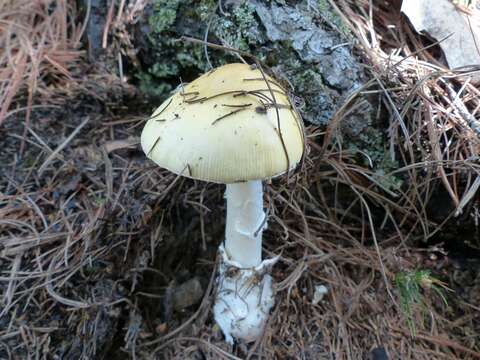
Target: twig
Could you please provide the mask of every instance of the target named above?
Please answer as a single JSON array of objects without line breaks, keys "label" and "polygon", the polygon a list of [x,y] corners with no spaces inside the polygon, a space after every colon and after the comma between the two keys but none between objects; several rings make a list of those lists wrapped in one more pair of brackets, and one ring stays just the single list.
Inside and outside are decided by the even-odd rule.
[{"label": "twig", "polygon": [[38,171],[39,176],[41,176],[46,168],[50,163],[68,144],[80,131],[88,122],[90,118],[86,116],[86,119],[78,126],[75,129],[55,150],[51,153],[39,168]]}]

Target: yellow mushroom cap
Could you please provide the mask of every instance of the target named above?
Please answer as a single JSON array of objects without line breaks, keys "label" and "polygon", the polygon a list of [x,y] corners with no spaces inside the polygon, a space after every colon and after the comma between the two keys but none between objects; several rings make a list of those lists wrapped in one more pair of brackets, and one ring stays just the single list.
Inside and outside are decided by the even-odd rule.
[{"label": "yellow mushroom cap", "polygon": [[275,96],[275,102],[272,101],[272,94],[259,69],[246,64],[235,63],[222,66],[208,72],[182,88],[162,104],[153,114],[143,129],[141,137],[141,145],[147,156],[160,166],[180,175],[206,181],[221,183],[230,183],[270,178],[295,168],[301,159],[304,151],[304,140],[301,120],[291,104],[284,90],[272,78],[267,77],[269,85]]}]

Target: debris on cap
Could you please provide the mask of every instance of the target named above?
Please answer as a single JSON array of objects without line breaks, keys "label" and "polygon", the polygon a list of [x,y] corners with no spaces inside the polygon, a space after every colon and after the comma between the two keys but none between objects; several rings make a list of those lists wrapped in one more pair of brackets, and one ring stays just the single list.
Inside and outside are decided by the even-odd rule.
[{"label": "debris on cap", "polygon": [[182,86],[179,91],[168,99],[157,109],[144,127],[141,137],[141,145],[147,156],[160,166],[180,175],[196,179],[220,183],[232,183],[244,181],[266,179],[276,176],[296,167],[303,155],[304,147],[303,129],[300,117],[292,105],[286,92],[278,82],[262,73],[261,69],[245,64],[234,63],[222,66],[208,72],[187,85]]}]

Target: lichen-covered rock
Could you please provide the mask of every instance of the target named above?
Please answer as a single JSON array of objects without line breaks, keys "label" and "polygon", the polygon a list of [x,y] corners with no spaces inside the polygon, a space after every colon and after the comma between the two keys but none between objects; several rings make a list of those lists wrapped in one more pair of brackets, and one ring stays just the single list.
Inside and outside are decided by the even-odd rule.
[{"label": "lichen-covered rock", "polygon": [[255,1],[255,8],[261,23],[265,29],[268,42],[276,49],[277,57],[277,64],[271,64],[278,74],[284,74],[291,82],[297,95],[303,98],[305,106],[302,110],[304,118],[312,123],[323,124],[327,123],[343,95],[361,85],[360,77],[361,73],[356,61],[350,51],[350,47],[343,36],[336,31],[328,28],[325,24],[316,25],[320,15],[318,9],[310,7],[306,2],[302,2],[295,6],[278,5],[273,3],[268,5],[259,1]]},{"label": "lichen-covered rock", "polygon": [[[362,84],[363,73],[351,51],[352,47],[348,33],[326,1],[298,1],[294,2],[253,0],[247,1],[221,1],[222,5],[216,1],[155,0],[147,11],[148,21],[141,26],[141,33],[147,41],[143,40],[143,59],[146,70],[138,75],[142,89],[147,93],[164,98],[180,80],[187,81],[208,69],[204,48],[200,45],[174,41],[184,35],[204,39],[208,27],[208,40],[248,52],[272,68],[279,78],[283,78],[290,83],[294,94],[303,100],[304,105],[300,110],[305,120],[317,124],[327,124],[345,96]],[[231,54],[209,49],[210,59],[214,66],[238,59]]]}]

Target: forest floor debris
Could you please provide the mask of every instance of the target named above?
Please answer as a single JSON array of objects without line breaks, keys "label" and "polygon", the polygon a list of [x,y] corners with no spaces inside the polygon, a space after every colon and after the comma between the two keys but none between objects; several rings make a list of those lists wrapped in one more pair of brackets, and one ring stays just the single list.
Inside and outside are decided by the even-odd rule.
[{"label": "forest floor debris", "polygon": [[[327,128],[309,125],[307,131],[310,151],[302,169],[286,179],[273,180],[267,188],[266,202],[270,210],[269,228],[265,235],[266,256],[282,255],[272,274],[277,282],[278,299],[264,337],[256,344],[231,347],[225,343],[211,316],[217,244],[223,235],[224,200],[221,186],[180,178],[147,162],[136,141],[149,110],[127,85],[102,76],[106,89],[112,82],[123,95],[121,103],[111,92],[100,97],[90,91],[67,98],[69,103],[32,109],[28,127],[21,112],[10,113],[0,128],[2,141],[0,189],[0,358],[36,356],[82,359],[106,358],[110,359],[239,358],[319,359],[330,358],[359,359],[385,352],[391,359],[480,359],[479,337],[480,255],[478,249],[478,215],[479,139],[471,124],[478,121],[478,88],[468,80],[469,70],[453,72],[445,67],[439,48],[414,32],[400,15],[400,2],[371,6],[368,0],[342,0],[335,3],[358,41],[357,48],[370,70],[372,80],[352,94]],[[363,154],[344,150],[341,139],[342,120],[366,97],[375,97],[390,143],[386,152],[398,165],[388,174],[375,173],[362,158]],[[413,302],[406,316],[397,275],[420,271],[429,271],[430,281],[441,281],[449,288],[440,295],[421,277],[421,302]],[[174,300],[179,287],[195,281],[195,299],[187,309]],[[314,304],[316,289],[320,283],[328,289],[322,300]],[[22,142],[26,145],[20,161],[18,152]],[[408,321],[415,318],[415,334]],[[198,289],[204,289],[202,300],[198,300]],[[124,106],[125,97],[133,106]]]}]

